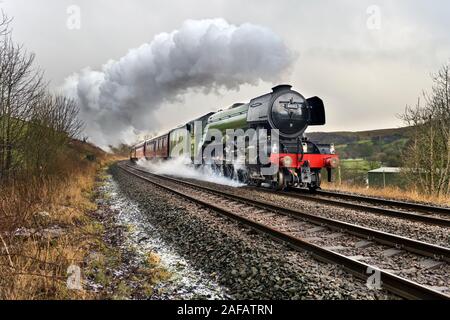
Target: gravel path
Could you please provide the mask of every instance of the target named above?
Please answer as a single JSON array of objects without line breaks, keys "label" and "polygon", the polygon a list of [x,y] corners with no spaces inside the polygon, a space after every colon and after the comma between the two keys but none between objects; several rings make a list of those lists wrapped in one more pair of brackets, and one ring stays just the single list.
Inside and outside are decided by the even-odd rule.
[{"label": "gravel path", "polygon": [[154,232],[158,234],[164,242],[171,245],[176,253],[206,275],[205,280],[215,281],[220,285],[226,287],[231,298],[242,299],[391,299],[396,298],[382,290],[371,290],[362,282],[343,271],[340,267],[319,262],[305,252],[297,252],[249,229],[228,220],[208,210],[187,202],[125,173],[114,166],[111,171],[122,193],[137,204],[140,210],[154,227]]}]

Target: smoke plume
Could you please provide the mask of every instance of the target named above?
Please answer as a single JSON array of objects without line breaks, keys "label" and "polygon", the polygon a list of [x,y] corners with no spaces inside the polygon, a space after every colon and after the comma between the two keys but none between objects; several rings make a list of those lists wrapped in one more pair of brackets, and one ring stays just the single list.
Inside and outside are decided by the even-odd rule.
[{"label": "smoke plume", "polygon": [[222,19],[210,19],[206,20],[186,20],[179,30],[156,35],[152,41],[130,51],[118,61],[109,61],[98,71],[87,68],[67,78],[63,88],[68,94],[76,98],[80,104],[82,118],[86,125],[86,135],[96,144],[103,147],[121,142],[129,143],[133,141],[138,133],[159,128],[153,115],[162,103],[178,100],[189,90],[200,90],[205,92],[216,91],[220,89],[237,89],[244,84],[256,85],[260,80],[274,82],[286,70],[293,60],[292,55],[279,36],[267,28],[247,23],[237,26],[228,23]]}]

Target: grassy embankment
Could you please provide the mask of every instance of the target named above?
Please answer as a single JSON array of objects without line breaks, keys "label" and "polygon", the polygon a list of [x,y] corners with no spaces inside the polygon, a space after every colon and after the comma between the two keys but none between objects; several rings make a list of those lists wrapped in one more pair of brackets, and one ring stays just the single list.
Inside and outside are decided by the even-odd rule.
[{"label": "grassy embankment", "polygon": [[[125,157],[110,155],[91,145],[74,140],[63,154],[53,175],[40,179],[35,178],[20,182],[16,180],[8,186],[2,188],[0,195],[0,299],[113,299],[144,298],[151,295],[155,284],[168,279],[171,275],[160,264],[160,260],[157,254],[150,252],[139,258],[139,270],[128,270],[128,276],[120,278],[114,277],[114,268],[122,270],[128,266],[127,256],[136,255],[132,248],[117,248],[115,243],[111,243],[111,238],[123,243],[124,239],[119,239],[123,226],[114,225],[114,212],[101,214],[105,206],[96,204],[96,199],[100,196],[109,197],[96,192],[108,177],[107,170],[109,165]],[[79,266],[81,273],[81,288],[68,288],[68,281],[76,284],[76,270]],[[99,287],[95,292],[87,290],[86,281]]]},{"label": "grassy embankment", "polygon": [[66,283],[68,266],[73,265],[81,265],[89,246],[95,244],[102,228],[86,214],[96,208],[91,198],[97,171],[110,160],[106,154],[93,146],[74,141],[61,157],[56,173],[49,177],[41,178],[17,179],[2,188],[0,199],[0,218],[2,223],[0,229],[1,240],[0,271],[0,298],[5,299],[88,298],[90,294],[83,291],[68,290]]},{"label": "grassy embankment", "polygon": [[54,175],[43,178],[31,178],[24,180],[16,180],[2,187],[0,195],[0,299],[46,299],[95,298],[94,294],[81,290],[71,290],[67,287],[68,269],[70,265],[83,266],[87,254],[92,247],[102,246],[102,226],[88,215],[96,208],[92,195],[96,181],[96,177],[100,169],[115,159],[94,146],[74,140],[60,158]]}]

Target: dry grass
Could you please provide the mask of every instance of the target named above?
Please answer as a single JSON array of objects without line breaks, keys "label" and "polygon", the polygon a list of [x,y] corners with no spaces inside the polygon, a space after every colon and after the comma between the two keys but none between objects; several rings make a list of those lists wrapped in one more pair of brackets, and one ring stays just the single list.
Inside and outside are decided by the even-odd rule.
[{"label": "dry grass", "polygon": [[[112,159],[93,147],[78,143],[67,153],[59,168],[55,168],[56,175],[44,178],[32,178],[15,181],[8,186],[3,186],[0,195],[0,299],[75,299],[94,298],[91,293],[80,290],[69,290],[66,285],[68,276],[67,271],[70,265],[82,266],[90,247],[97,243],[100,235],[98,229],[92,226],[94,222],[86,214],[97,207],[90,199],[94,187],[96,174],[100,167]],[[86,153],[95,152],[96,160],[91,162],[84,157]]]},{"label": "dry grass", "polygon": [[412,201],[416,202],[429,203],[439,205],[443,205],[450,206],[450,197],[446,196],[442,196],[440,197],[436,196],[428,195],[421,193],[416,190],[403,190],[397,187],[375,188],[366,188],[366,187],[344,184],[339,185],[334,183],[328,183],[324,182],[322,186],[323,190],[331,190],[354,193],[378,197],[397,200]]},{"label": "dry grass", "polygon": [[147,268],[146,273],[150,275],[150,282],[153,283],[157,283],[168,279],[171,277],[171,273],[161,266],[161,258],[157,254],[153,252],[149,252],[147,255],[146,264]]}]

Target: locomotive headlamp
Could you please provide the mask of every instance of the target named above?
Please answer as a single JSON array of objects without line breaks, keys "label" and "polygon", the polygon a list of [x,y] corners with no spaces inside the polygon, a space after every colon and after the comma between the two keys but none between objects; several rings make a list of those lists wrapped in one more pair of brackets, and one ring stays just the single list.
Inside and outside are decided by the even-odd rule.
[{"label": "locomotive headlamp", "polygon": [[275,142],[273,145],[272,143],[272,149],[271,147],[272,153],[278,153],[278,146]]},{"label": "locomotive headlamp", "polygon": [[307,153],[308,151],[308,147],[307,143],[302,143],[302,145],[303,153]]},{"label": "locomotive headlamp", "polygon": [[291,167],[291,166],[293,162],[292,158],[288,156],[286,156],[281,159],[282,166],[283,165],[285,167]]}]

